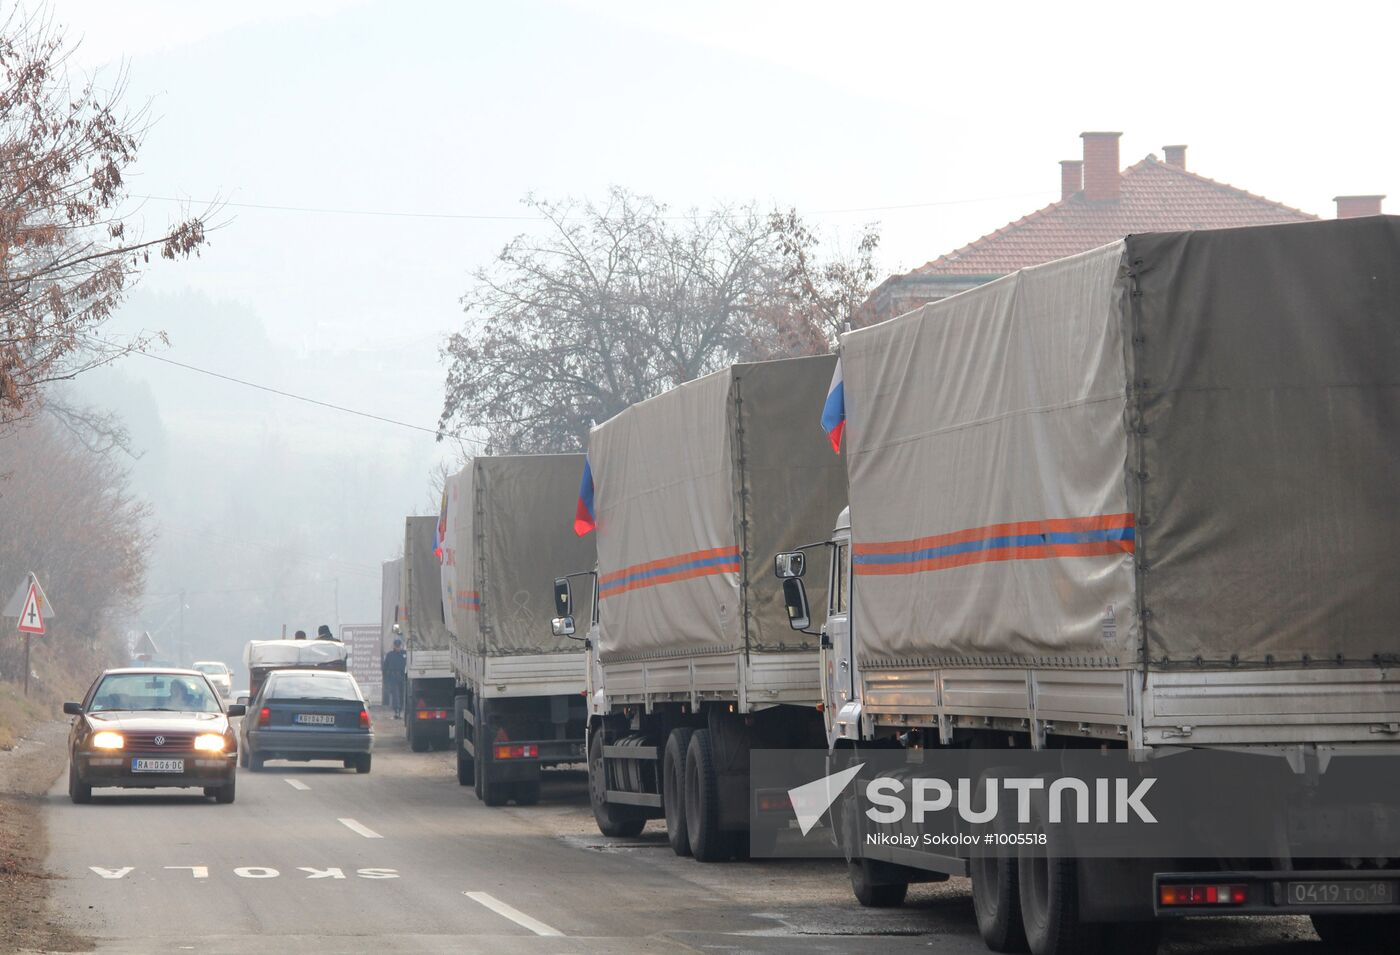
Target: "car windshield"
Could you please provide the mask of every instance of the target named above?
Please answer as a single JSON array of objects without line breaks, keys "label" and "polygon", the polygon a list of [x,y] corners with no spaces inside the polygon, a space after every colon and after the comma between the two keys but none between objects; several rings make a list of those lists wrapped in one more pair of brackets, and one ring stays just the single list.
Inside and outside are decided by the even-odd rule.
[{"label": "car windshield", "polygon": [[228,671],[226,665],[219,663],[194,663],[194,669],[206,674],[224,676]]},{"label": "car windshield", "polygon": [[93,712],[116,711],[222,712],[222,708],[203,678],[188,675],[157,673],[126,673],[105,676],[94,692],[89,710]]},{"label": "car windshield", "polygon": [[317,699],[358,701],[360,697],[353,681],[349,678],[341,675],[333,676],[319,676],[279,674],[272,679],[266,695],[270,700],[296,700]]}]

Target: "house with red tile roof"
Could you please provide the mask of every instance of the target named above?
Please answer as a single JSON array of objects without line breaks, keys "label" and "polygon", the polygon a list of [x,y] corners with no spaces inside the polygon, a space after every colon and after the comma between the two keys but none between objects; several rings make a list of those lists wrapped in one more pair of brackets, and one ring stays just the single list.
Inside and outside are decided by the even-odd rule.
[{"label": "house with red tile roof", "polygon": [[[1315,220],[1316,216],[1188,171],[1184,144],[1163,147],[1163,160],[1152,154],[1120,171],[1119,132],[1084,132],[1082,159],[1061,161],[1061,199],[904,275],[892,276],[875,289],[865,306],[868,321],[879,321],[982,284],[1015,271],[1102,246],[1134,233],[1226,228]],[[1338,218],[1380,214],[1382,196],[1336,196]]]}]

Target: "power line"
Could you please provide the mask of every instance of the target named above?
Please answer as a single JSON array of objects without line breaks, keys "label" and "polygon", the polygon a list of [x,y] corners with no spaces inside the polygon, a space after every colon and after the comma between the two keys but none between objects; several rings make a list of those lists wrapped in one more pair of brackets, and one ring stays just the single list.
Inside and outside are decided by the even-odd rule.
[{"label": "power line", "polygon": [[[442,220],[519,222],[545,222],[550,220],[545,216],[462,213],[446,213],[369,209],[299,206],[214,200],[198,200],[156,195],[135,195],[131,198],[188,204],[304,214]],[[1043,192],[1037,192],[876,206],[813,210],[811,215],[836,215],[921,209],[1044,196]],[[696,218],[695,214],[675,214],[658,217],[663,219],[686,220]],[[586,217],[576,216],[563,216],[564,221],[578,220]]]},{"label": "power line", "polygon": [[482,448],[486,442],[457,433],[430,428],[372,413],[346,407],[200,367],[163,356],[133,348],[130,353],[141,355],[147,358],[194,372],[276,395],[282,397],[300,401],[336,411],[430,434],[438,438],[449,437]]}]

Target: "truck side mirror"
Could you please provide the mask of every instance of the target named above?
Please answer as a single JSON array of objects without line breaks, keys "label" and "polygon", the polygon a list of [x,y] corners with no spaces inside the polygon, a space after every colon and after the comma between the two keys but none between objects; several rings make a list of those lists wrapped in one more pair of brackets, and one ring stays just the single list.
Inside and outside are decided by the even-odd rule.
[{"label": "truck side mirror", "polygon": [[776,577],[783,580],[800,579],[805,575],[805,555],[800,551],[776,554],[774,572]]},{"label": "truck side mirror", "polygon": [[573,616],[568,614],[552,619],[552,631],[555,636],[561,636],[574,637],[576,628]]},{"label": "truck side mirror", "polygon": [[790,626],[793,630],[804,631],[810,626],[810,612],[804,582],[796,576],[783,579],[783,593]]},{"label": "truck side mirror", "polygon": [[[554,595],[557,615],[561,618],[573,617],[573,606],[570,581],[567,577],[555,578],[554,585]],[[560,635],[556,629],[556,635]]]}]

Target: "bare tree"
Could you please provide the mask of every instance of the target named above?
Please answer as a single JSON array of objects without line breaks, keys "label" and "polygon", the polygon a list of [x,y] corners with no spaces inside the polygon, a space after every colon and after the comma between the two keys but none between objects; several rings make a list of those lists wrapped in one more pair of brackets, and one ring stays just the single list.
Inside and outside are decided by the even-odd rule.
[{"label": "bare tree", "polygon": [[477,287],[464,298],[468,327],[450,338],[443,351],[449,365],[441,427],[445,431],[475,427],[486,429],[488,452],[573,451],[582,446],[591,422],[606,420],[633,403],[736,361],[827,351],[833,319],[816,310],[840,283],[814,266],[815,237],[794,213],[764,216],[751,206],[674,216],[653,199],[614,188],[604,204],[526,200],[548,225],[545,237],[520,236],[507,245],[493,265],[476,273]]},{"label": "bare tree", "polygon": [[823,352],[835,347],[838,334],[847,327],[862,325],[862,307],[867,300],[878,273],[874,258],[880,239],[878,228],[871,223],[863,227],[853,248],[823,260],[818,258],[819,237],[794,210],[772,213],[770,224],[778,239],[791,281],[792,306],[787,314],[783,330],[796,349],[811,348],[819,341]]},{"label": "bare tree", "polygon": [[128,286],[155,251],[168,260],[196,253],[207,237],[204,218],[178,220],[157,237],[130,235],[124,174],[136,157],[143,134],[143,115],[124,112],[120,105],[124,84],[120,77],[111,92],[99,89],[91,77],[74,86],[66,70],[71,47],[49,23],[14,13],[0,26],[0,424],[20,416],[46,382],[71,375],[104,356],[83,357],[92,331],[113,312]]}]

